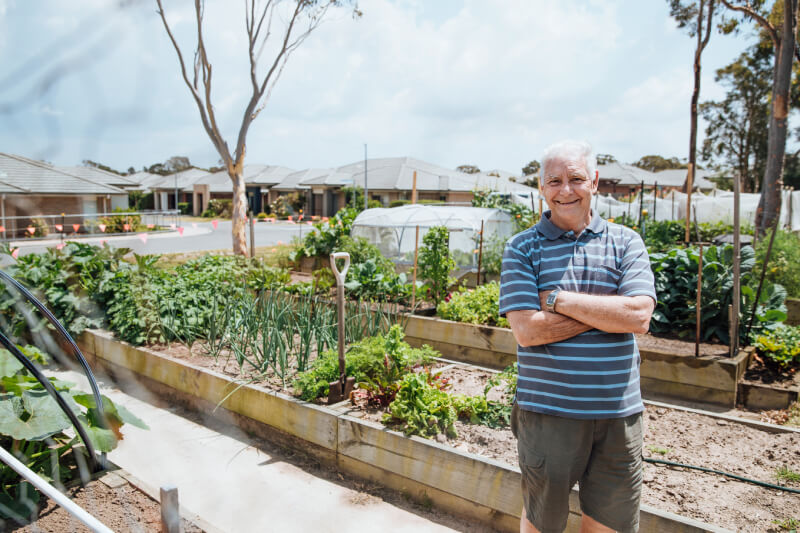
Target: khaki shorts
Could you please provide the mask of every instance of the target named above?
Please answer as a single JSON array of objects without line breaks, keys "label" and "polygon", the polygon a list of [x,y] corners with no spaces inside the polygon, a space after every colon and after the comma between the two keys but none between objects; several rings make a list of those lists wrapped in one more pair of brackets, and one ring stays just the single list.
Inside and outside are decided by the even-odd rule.
[{"label": "khaki shorts", "polygon": [[514,403],[511,422],[513,434],[518,438],[519,467],[522,473],[522,495],[527,518],[541,533],[562,532],[567,525],[570,490],[578,482],[581,511],[604,525],[620,532],[634,532],[638,530],[639,512],[642,478],[642,417],[640,413],[623,418],[590,420],[565,418],[523,410]]}]

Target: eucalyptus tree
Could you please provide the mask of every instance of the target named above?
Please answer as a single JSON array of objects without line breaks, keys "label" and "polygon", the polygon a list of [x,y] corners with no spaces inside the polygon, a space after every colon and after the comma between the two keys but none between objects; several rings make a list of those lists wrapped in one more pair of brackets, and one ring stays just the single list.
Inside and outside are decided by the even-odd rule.
[{"label": "eucalyptus tree", "polygon": [[706,123],[705,138],[703,144],[703,159],[731,169],[741,178],[743,190],[747,192],[758,192],[760,179],[764,174],[767,150],[767,137],[769,117],[769,97],[771,86],[770,54],[762,47],[755,44],[730,64],[717,70],[715,79],[728,89],[723,100],[701,103],[700,110]]},{"label": "eucalyptus tree", "polygon": [[763,232],[777,220],[781,204],[781,191],[788,126],[790,91],[793,63],[795,58],[800,58],[796,39],[798,8],[798,0],[778,0],[768,9],[764,0],[737,2],[729,0],[719,0],[723,5],[729,9],[740,13],[757,24],[771,42],[774,50],[774,58],[771,95],[771,102],[767,147],[767,156],[759,203],[756,213],[756,233]]},{"label": "eucalyptus tree", "polygon": [[694,78],[694,85],[691,98],[690,111],[690,132],[688,162],[688,171],[686,183],[687,201],[687,213],[685,229],[685,241],[689,241],[689,225],[691,209],[691,196],[696,166],[698,106],[701,76],[701,62],[702,54],[709,42],[717,0],[699,0],[685,3],[681,0],[668,0],[670,5],[670,14],[677,22],[679,27],[687,30],[690,36],[696,38],[696,43],[693,66]]},{"label": "eucalyptus tree", "polygon": [[[247,48],[249,97],[242,115],[235,144],[230,146],[221,131],[212,98],[213,67],[207,48],[203,27],[205,6],[204,0],[194,0],[194,11],[196,42],[192,62],[188,64],[168,22],[161,0],[156,0],[158,14],[177,55],[182,78],[198,109],[203,127],[219,155],[233,186],[232,240],[234,253],[243,255],[247,254],[246,233],[247,198],[243,171],[246,152],[247,136],[253,121],[263,109],[290,56],[322,22],[329,8],[342,4],[346,0],[294,0],[290,1],[270,0],[246,0],[244,13]],[[265,68],[258,68],[264,51],[268,50]],[[354,6],[354,15],[359,17],[360,11]]]}]

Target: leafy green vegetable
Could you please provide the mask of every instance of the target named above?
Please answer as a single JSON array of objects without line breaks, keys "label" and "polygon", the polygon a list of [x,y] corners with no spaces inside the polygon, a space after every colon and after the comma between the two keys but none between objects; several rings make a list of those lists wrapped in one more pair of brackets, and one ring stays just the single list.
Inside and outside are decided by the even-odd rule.
[{"label": "leafy green vegetable", "polygon": [[504,318],[499,317],[499,293],[500,287],[497,282],[491,282],[473,289],[459,288],[458,292],[451,294],[449,300],[441,303],[437,308],[437,315],[443,319],[472,324],[483,324],[504,327],[508,327],[508,321]]}]

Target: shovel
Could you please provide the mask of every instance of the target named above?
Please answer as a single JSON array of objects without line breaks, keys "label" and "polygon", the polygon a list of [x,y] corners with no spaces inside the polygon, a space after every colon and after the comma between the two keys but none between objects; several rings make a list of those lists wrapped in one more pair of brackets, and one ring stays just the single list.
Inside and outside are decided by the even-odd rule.
[{"label": "shovel", "polygon": [[[349,398],[350,393],[354,387],[355,381],[355,377],[346,377],[345,354],[344,348],[345,338],[344,282],[350,263],[350,257],[348,252],[335,252],[330,254],[331,267],[336,279],[337,293],[338,339],[339,380],[329,383],[328,404],[334,404],[340,402],[345,399]],[[337,268],[336,259],[344,259],[344,266],[341,271]]]}]

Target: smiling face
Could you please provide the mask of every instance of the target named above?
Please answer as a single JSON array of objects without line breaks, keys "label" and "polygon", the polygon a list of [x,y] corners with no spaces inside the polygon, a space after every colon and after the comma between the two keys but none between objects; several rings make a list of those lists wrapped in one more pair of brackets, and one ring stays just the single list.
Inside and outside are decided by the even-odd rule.
[{"label": "smiling face", "polygon": [[560,228],[566,230],[571,230],[578,236],[591,221],[591,203],[592,195],[597,192],[598,174],[595,170],[594,176],[589,176],[585,162],[582,158],[557,157],[546,161],[546,165],[542,170],[541,190],[551,211],[550,221]]}]

